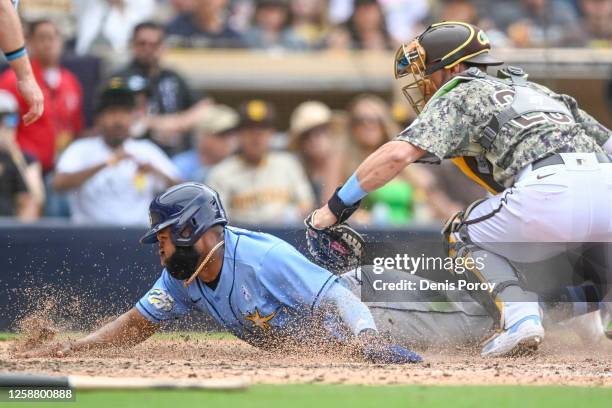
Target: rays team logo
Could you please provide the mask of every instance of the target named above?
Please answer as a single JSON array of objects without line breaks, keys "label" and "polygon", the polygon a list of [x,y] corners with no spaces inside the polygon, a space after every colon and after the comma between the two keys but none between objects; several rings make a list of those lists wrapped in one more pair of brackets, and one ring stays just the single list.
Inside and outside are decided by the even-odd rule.
[{"label": "rays team logo", "polygon": [[159,310],[168,311],[172,310],[174,304],[174,300],[172,296],[168,294],[164,291],[160,289],[152,289],[149,293],[147,300],[152,306]]},{"label": "rays team logo", "polygon": [[251,321],[255,327],[258,327],[265,331],[269,331],[270,327],[269,321],[273,319],[276,315],[276,311],[274,311],[267,316],[260,314],[258,309],[256,308],[254,312],[245,316],[245,319]]}]

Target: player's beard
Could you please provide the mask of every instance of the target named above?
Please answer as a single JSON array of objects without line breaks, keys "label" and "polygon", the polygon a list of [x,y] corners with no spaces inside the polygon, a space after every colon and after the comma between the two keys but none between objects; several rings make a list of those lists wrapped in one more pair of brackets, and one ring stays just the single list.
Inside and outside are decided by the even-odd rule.
[{"label": "player's beard", "polygon": [[198,266],[200,258],[200,255],[193,246],[183,247],[177,246],[173,254],[166,260],[165,265],[170,275],[177,280],[184,280],[189,278],[194,272]]}]

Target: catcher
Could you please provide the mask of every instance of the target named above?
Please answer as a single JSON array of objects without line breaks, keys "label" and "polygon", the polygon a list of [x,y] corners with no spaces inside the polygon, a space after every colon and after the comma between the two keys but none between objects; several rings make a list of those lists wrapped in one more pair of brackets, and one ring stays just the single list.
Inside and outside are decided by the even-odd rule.
[{"label": "catcher", "polygon": [[314,211],[306,220],[309,250],[317,261],[330,266],[350,267],[358,263],[359,257],[349,254],[352,247],[362,250],[360,245],[351,246],[349,237],[355,234],[343,224],[358,207],[361,199],[394,178],[408,165],[414,162],[438,163],[449,158],[471,179],[486,188],[491,194],[489,198],[476,202],[450,219],[443,230],[448,245],[450,257],[487,258],[483,268],[466,270],[464,280],[495,283],[493,291],[471,292],[495,321],[495,334],[484,341],[481,356],[500,356],[535,351],[545,335],[535,294],[527,289],[511,261],[532,262],[545,260],[561,253],[573,242],[608,242],[612,237],[612,162],[608,154],[612,149],[612,133],[580,108],[571,96],[559,94],[527,80],[527,75],[521,69],[509,66],[494,77],[486,73],[487,66],[503,64],[490,55],[490,43],[485,33],[476,26],[460,22],[442,22],[429,27],[413,41],[400,47],[395,57],[395,77],[411,79],[402,91],[419,116],[410,126],[367,158],[321,209]]},{"label": "catcher", "polygon": [[192,310],[210,315],[221,325],[239,338],[257,347],[275,349],[291,344],[318,350],[323,346],[348,345],[368,362],[401,364],[422,361],[420,356],[398,345],[392,344],[379,335],[371,313],[365,305],[330,272],[310,262],[291,245],[271,235],[230,227],[217,193],[203,184],[184,183],[173,187],[153,200],[150,206],[151,229],[140,239],[142,243],[158,243],[161,263],[165,267],[156,283],[130,310],[91,334],[74,342],[58,343],[23,353],[18,357],[65,356],[76,351],[137,344],[151,336],[163,322],[182,317]]}]

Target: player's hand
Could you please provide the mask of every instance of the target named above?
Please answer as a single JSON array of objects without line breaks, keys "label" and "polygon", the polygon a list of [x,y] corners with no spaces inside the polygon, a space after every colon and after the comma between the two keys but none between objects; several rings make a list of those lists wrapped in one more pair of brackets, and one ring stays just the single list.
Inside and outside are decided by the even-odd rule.
[{"label": "player's hand", "polygon": [[21,352],[13,354],[15,358],[30,358],[53,357],[60,358],[65,357],[73,353],[74,351],[72,343],[68,342],[58,342],[60,343],[55,343],[41,346],[34,349]]},{"label": "player's hand", "polygon": [[337,218],[335,216],[330,210],[327,204],[319,209],[312,212],[307,219],[312,227],[316,229],[320,230],[331,227],[337,222]]},{"label": "player's hand", "polygon": [[140,163],[139,162],[137,171],[145,174],[160,175],[160,170],[156,167],[150,163],[146,162],[144,163]]},{"label": "player's hand", "polygon": [[109,166],[113,166],[124,160],[129,159],[133,159],[133,157],[121,147],[117,149],[116,149],[113,154],[107,161],[107,165]]},{"label": "player's hand", "polygon": [[29,75],[17,80],[17,88],[29,107],[29,111],[23,116],[23,120],[26,127],[40,118],[44,110],[44,98],[42,92],[33,75]]},{"label": "player's hand", "polygon": [[364,347],[363,354],[366,361],[378,364],[402,364],[423,362],[423,360],[421,356],[399,345],[369,345]]},{"label": "player's hand", "polygon": [[370,329],[366,329],[359,335],[357,339],[362,348],[363,356],[366,361],[378,364],[398,364],[417,363],[423,360],[421,356],[399,345],[388,344],[376,331]]}]

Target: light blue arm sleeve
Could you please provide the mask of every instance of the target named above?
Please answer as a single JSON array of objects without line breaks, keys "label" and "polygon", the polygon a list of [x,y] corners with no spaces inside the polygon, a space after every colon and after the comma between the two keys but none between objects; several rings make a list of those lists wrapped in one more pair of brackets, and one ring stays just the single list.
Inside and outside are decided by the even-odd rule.
[{"label": "light blue arm sleeve", "polygon": [[355,336],[366,329],[377,330],[372,314],[366,305],[362,302],[349,290],[340,283],[334,283],[327,291],[321,302],[321,307],[324,308],[324,313],[334,313],[338,315]]},{"label": "light blue arm sleeve", "polygon": [[167,320],[178,318],[186,314],[191,310],[192,306],[185,289],[181,286],[181,282],[171,277],[165,268],[161,275],[151,289],[136,303],[135,308],[148,320],[157,324]]},{"label": "light blue arm sleeve", "polygon": [[257,274],[260,283],[266,288],[267,292],[280,302],[296,310],[307,308],[311,313],[316,308],[328,289],[338,279],[333,274],[306,259],[300,252],[288,243],[282,242],[269,250],[265,257]]}]

